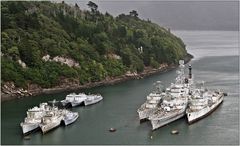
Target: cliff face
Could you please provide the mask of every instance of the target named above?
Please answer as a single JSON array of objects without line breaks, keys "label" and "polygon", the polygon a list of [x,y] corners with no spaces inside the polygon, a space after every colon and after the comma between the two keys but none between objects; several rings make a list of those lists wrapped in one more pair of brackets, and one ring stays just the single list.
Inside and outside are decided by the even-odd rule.
[{"label": "cliff face", "polygon": [[70,6],[64,3],[39,2],[35,1],[31,2],[20,2],[3,1],[1,4],[1,34],[1,69],[2,67],[1,77],[2,91],[13,90],[18,91],[22,94],[27,90],[34,87],[41,88],[50,88],[60,86],[64,80],[73,81],[72,83],[80,86],[122,76],[129,72],[141,74],[147,68],[153,68],[158,69],[163,64],[171,65],[177,63],[179,59],[183,59],[187,54],[184,43],[169,31],[149,21],[141,20],[136,11],[132,11],[128,14],[124,14],[114,17],[107,13],[103,14],[98,11],[96,5],[89,3],[90,11],[84,11],[80,9],[78,5]]}]

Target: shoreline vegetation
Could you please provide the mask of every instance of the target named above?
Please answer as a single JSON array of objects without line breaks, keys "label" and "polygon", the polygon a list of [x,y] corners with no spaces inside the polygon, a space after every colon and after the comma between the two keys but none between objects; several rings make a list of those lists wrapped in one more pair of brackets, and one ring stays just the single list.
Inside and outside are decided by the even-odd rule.
[{"label": "shoreline vegetation", "polygon": [[[139,73],[127,73],[118,77],[108,78],[101,81],[89,83],[82,85],[72,83],[64,84],[51,88],[40,88],[42,87],[32,85],[32,89],[26,90],[21,89],[23,88],[15,88],[13,84],[11,83],[10,83],[1,89],[6,90],[1,92],[1,102],[2,102],[15,99],[23,98],[29,96],[33,96],[45,94],[61,93],[59,92],[78,90],[85,89],[102,86],[112,85],[116,84],[130,80],[137,79],[141,79],[145,77],[153,75],[159,73],[163,73],[171,70],[179,66],[176,64],[166,65],[168,64],[163,64],[157,69],[149,67],[146,67],[143,72]],[[187,63],[194,57],[190,54],[187,54],[184,59],[185,63]],[[8,93],[10,94],[5,94]]]},{"label": "shoreline vegetation", "polygon": [[183,41],[172,33],[170,29],[162,27],[152,22],[149,19],[145,20],[141,18],[136,10],[132,10],[126,14],[123,13],[115,17],[107,12],[103,13],[98,10],[98,5],[91,1],[87,2],[88,10],[83,10],[81,6],[68,4],[64,2],[36,1],[3,1],[1,4],[2,19],[1,30],[1,53],[1,101],[28,96],[58,92],[68,90],[73,90],[113,84],[136,78],[139,79],[158,72],[163,72],[178,66],[178,61],[183,59],[190,60],[190,56],[187,52],[186,47]]}]

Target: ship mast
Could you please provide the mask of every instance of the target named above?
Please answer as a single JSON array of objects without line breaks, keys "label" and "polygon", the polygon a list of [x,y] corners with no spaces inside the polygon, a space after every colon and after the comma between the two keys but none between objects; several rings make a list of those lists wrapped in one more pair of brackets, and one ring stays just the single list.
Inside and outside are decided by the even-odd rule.
[{"label": "ship mast", "polygon": [[184,64],[184,60],[179,60],[179,66],[180,70],[177,71],[178,77],[177,75],[176,82],[177,82],[181,84],[185,83],[184,82],[184,69],[185,65]]},{"label": "ship mast", "polygon": [[192,79],[192,68],[190,63],[188,68],[189,70],[189,79]]}]

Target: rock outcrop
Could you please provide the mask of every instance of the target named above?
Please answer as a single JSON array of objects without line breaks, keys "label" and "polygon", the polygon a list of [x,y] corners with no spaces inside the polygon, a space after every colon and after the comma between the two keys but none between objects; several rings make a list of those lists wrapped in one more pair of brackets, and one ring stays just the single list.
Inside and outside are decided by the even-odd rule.
[{"label": "rock outcrop", "polygon": [[42,57],[42,60],[45,61],[50,61],[59,62],[59,63],[68,65],[70,67],[79,67],[79,63],[78,63],[74,60],[70,58],[60,57],[62,56],[57,56],[52,59],[51,59],[50,55],[46,55]]}]

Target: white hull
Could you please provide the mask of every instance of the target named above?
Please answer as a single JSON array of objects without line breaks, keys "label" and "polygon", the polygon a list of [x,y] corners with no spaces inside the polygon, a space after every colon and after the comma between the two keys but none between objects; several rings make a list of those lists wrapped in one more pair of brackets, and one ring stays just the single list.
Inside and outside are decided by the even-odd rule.
[{"label": "white hull", "polygon": [[144,109],[146,110],[137,111],[138,113],[139,119],[140,121],[148,118],[151,113],[153,113],[154,109]]},{"label": "white hull", "polygon": [[182,118],[185,114],[185,112],[182,113],[176,116],[174,116],[168,119],[161,121],[163,120],[150,120],[152,125],[152,130],[154,130],[163,126],[176,120]]},{"label": "white hull", "polygon": [[78,106],[85,101],[73,101],[72,103],[71,101],[71,106],[74,107]]},{"label": "white hull", "polygon": [[84,104],[85,106],[89,105],[94,104],[101,101],[103,98],[104,97],[99,97],[98,99],[90,100],[86,100],[88,99],[84,100]]},{"label": "white hull", "polygon": [[188,109],[186,112],[188,120],[189,123],[193,123],[193,122],[198,120],[202,118],[210,113],[219,106],[221,102],[222,104],[223,98],[223,96],[211,106],[208,106],[200,110],[192,112],[188,112]]},{"label": "white hull", "polygon": [[59,118],[59,119],[53,122],[52,122],[45,124],[40,124],[40,127],[43,133],[45,133],[57,127],[61,124],[61,118]]},{"label": "white hull", "polygon": [[38,128],[39,127],[39,123],[22,123],[20,124],[22,128],[23,134],[26,134]]},{"label": "white hull", "polygon": [[64,123],[66,126],[76,121],[79,116],[77,113],[76,113],[74,117],[75,118],[70,119],[64,118],[63,117]]}]

